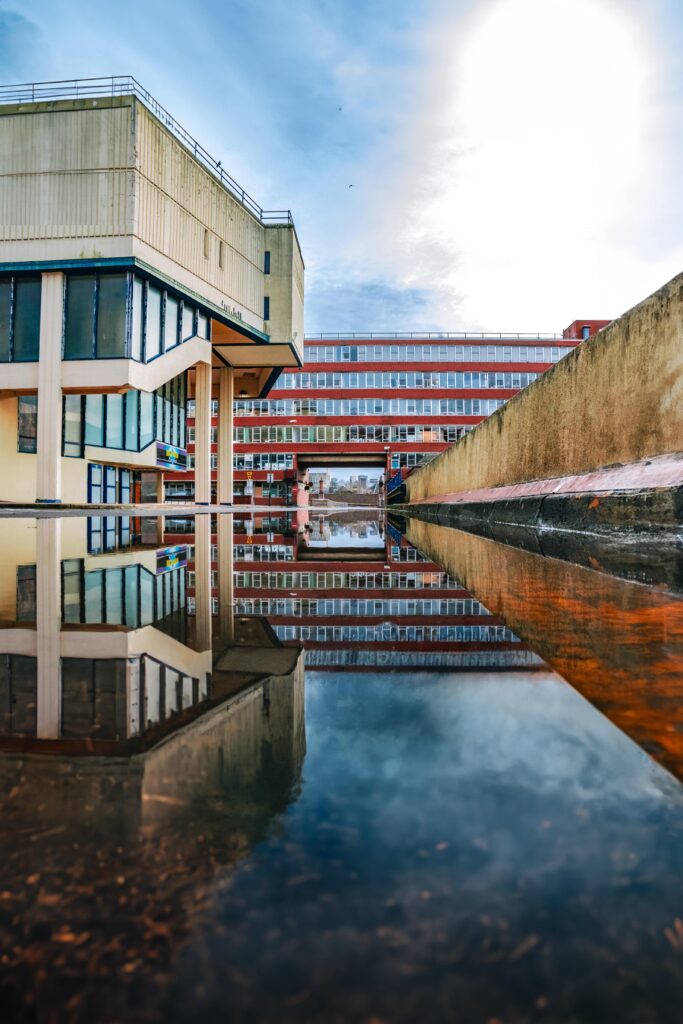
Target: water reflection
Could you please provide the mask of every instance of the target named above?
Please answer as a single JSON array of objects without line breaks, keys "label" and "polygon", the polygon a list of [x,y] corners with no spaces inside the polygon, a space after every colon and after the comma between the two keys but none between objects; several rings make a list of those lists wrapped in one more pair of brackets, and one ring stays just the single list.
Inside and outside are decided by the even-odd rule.
[{"label": "water reflection", "polygon": [[439,1021],[674,1022],[683,993],[681,877],[683,806],[681,785],[628,738],[651,744],[663,761],[676,749],[680,646],[667,596],[587,572],[542,568],[482,538],[462,539],[357,515],[328,519],[302,510],[293,514],[174,518],[93,544],[99,533],[86,520],[6,521],[0,561],[1,808],[0,997],[9,1019],[26,1020]]},{"label": "water reflection", "polygon": [[586,698],[677,776],[683,779],[683,600],[676,594],[630,582],[605,573],[450,528],[411,519],[405,525],[407,539],[447,567]]}]

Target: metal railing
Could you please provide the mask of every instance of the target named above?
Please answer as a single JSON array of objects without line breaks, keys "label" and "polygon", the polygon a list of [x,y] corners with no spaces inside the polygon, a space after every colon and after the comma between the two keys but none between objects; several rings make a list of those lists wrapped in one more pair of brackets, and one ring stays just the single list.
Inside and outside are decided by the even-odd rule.
[{"label": "metal railing", "polygon": [[523,341],[562,340],[564,334],[551,332],[542,333],[498,332],[404,332],[306,333],[305,342],[336,340],[340,341],[391,340],[517,340]]},{"label": "metal railing", "polygon": [[220,183],[224,188],[264,225],[294,224],[290,210],[264,210],[224,169],[221,162],[215,159],[158,101],[131,76],[111,76],[102,78],[94,78],[0,85],[0,105],[73,99],[121,96],[136,96],[146,107]]}]

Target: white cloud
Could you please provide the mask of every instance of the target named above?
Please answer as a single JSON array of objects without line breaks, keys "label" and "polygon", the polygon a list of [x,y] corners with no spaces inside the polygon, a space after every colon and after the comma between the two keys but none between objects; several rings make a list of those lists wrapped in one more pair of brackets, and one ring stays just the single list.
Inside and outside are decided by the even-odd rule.
[{"label": "white cloud", "polygon": [[[350,259],[360,259],[371,274],[367,253],[376,251],[398,285],[432,290],[434,316],[444,328],[556,330],[575,317],[618,315],[683,268],[683,247],[672,239],[668,220],[681,213],[674,173],[665,171],[672,154],[665,136],[666,63],[640,8],[607,0],[492,0],[448,25],[438,24],[425,50],[429,72],[418,105],[402,120],[391,157],[393,169],[371,196],[367,224],[374,246],[363,231],[351,246]],[[671,202],[661,202],[662,189]]]}]

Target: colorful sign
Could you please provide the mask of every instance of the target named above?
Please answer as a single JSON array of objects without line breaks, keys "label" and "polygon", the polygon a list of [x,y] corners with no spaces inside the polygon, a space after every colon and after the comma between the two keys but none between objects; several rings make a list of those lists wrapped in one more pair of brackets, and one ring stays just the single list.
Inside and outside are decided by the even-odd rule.
[{"label": "colorful sign", "polygon": [[157,575],[183,567],[187,565],[187,545],[182,545],[161,549],[156,552],[156,573]]},{"label": "colorful sign", "polygon": [[156,465],[166,468],[181,471],[187,470],[187,452],[183,449],[157,441],[156,444]]}]

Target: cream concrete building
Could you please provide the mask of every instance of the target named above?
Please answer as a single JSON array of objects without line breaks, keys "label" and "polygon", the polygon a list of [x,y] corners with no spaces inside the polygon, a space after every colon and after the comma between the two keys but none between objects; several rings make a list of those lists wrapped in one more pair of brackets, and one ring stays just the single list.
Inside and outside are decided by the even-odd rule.
[{"label": "cream concrete building", "polygon": [[210,502],[211,395],[219,397],[218,454],[218,501],[232,501],[232,396],[265,396],[281,368],[301,365],[303,348],[304,265],[290,211],[265,212],[182,127],[131,78],[0,87],[0,453],[2,460],[0,500],[112,503],[161,498],[163,470],[185,466],[185,399],[196,398],[195,498],[198,503]]}]

